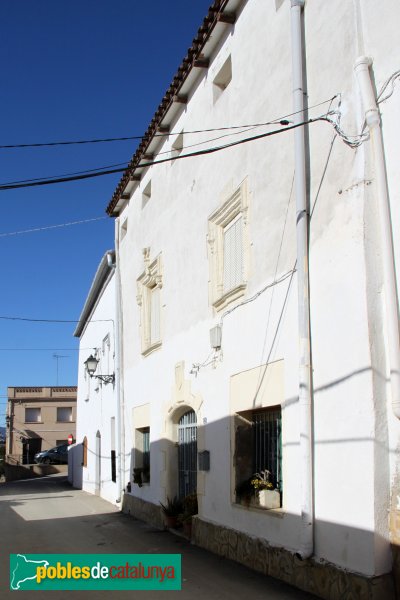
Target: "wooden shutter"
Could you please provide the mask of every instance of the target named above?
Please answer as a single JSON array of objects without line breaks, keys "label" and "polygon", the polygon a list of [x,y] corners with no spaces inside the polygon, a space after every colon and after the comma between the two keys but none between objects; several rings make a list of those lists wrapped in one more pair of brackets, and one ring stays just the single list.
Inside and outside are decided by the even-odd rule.
[{"label": "wooden shutter", "polygon": [[225,293],[239,285],[243,282],[243,242],[242,217],[240,214],[224,228],[223,235],[223,242],[224,246],[223,257],[223,287]]},{"label": "wooden shutter", "polygon": [[160,339],[160,290],[157,286],[151,289],[150,308],[150,343],[152,344],[158,342]]}]

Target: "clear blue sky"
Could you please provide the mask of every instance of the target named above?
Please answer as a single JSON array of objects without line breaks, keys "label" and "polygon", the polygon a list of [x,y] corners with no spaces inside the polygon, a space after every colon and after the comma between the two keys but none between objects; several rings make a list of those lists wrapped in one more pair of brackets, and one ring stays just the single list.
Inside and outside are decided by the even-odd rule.
[{"label": "clear blue sky", "polygon": [[[1,74],[0,99],[1,113],[0,144],[14,144],[143,134],[205,15],[212,0],[181,0],[141,2],[132,0],[1,0],[0,5],[0,30]],[[90,223],[10,236],[1,234],[105,216],[105,209],[119,180],[119,174],[86,181],[0,192],[1,205],[0,242],[2,261],[2,288],[0,316],[40,319],[78,319],[98,263],[106,250],[113,247],[114,219],[107,218]],[[0,426],[4,421],[7,386],[56,385],[56,354],[67,356],[59,359],[59,385],[77,385],[77,341],[73,336],[74,324],[33,323],[0,319]],[[0,183],[62,174],[129,161],[137,144],[130,141],[54,148],[0,150]]]}]

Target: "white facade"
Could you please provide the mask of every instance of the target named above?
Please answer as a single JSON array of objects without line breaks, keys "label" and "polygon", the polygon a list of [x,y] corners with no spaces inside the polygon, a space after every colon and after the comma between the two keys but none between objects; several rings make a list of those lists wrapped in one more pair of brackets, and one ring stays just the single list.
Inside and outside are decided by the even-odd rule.
[{"label": "white facade", "polygon": [[[132,481],[132,495],[155,505],[178,493],[177,422],[188,409],[196,411],[198,451],[210,452],[210,470],[197,472],[199,519],[267,540],[269,544],[297,552],[301,544],[301,475],[299,402],[299,355],[296,259],[296,231],[293,133],[288,131],[207,155],[181,159],[177,157],[284,127],[279,121],[292,112],[290,2],[255,0],[223,3],[226,11],[237,11],[235,24],[219,23],[202,50],[209,60],[209,68],[194,68],[181,89],[188,101],[174,103],[163,119],[174,133],[152,142],[153,161],[174,157],[174,161],[138,169],[109,211],[118,218],[116,248],[122,286],[123,333],[122,337],[125,455],[132,453],[131,465],[126,460],[124,482]],[[309,124],[311,329],[314,397],[314,557],[348,571],[370,577],[389,573],[392,565],[389,517],[397,514],[399,489],[398,458],[400,423],[392,412],[387,342],[387,332],[375,166],[369,140],[351,149],[326,120]],[[357,136],[363,130],[364,114],[353,65],[360,54],[373,56],[373,74],[377,90],[399,69],[399,41],[396,24],[400,23],[400,7],[394,0],[321,3],[310,0],[305,5],[305,36],[309,117],[316,119],[334,108],[341,113],[340,128],[348,136]],[[240,504],[235,500],[235,415],[272,406],[282,408],[282,508],[266,510]],[[400,261],[399,188],[400,92],[398,87],[380,106],[397,265]],[[133,484],[133,469],[141,466],[143,435],[150,433],[150,481]],[[209,331],[219,323],[222,327],[222,347],[212,352]],[[277,124],[244,130],[204,131],[216,128],[264,123],[278,119]],[[90,412],[92,434],[103,427]],[[99,336],[85,340],[83,347],[98,346]],[[109,404],[104,400],[105,422],[110,421]],[[110,391],[101,387],[98,397]],[[80,411],[90,410],[91,400]]]},{"label": "white facade", "polygon": [[[69,464],[70,478],[73,485],[91,493],[99,495],[115,505],[119,499],[118,468],[119,441],[118,428],[118,414],[114,382],[105,383],[95,375],[111,375],[115,373],[115,286],[114,267],[108,263],[114,258],[114,252],[108,252],[103,257],[96,274],[74,335],[80,339],[78,385],[76,446],[70,451]],[[90,355],[94,356],[99,361],[94,377],[89,376],[85,364]]]}]

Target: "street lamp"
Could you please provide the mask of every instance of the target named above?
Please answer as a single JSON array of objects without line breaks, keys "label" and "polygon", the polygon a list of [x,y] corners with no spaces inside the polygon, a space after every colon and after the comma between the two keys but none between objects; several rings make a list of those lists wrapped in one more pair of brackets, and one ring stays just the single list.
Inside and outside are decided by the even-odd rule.
[{"label": "street lamp", "polygon": [[100,361],[93,356],[94,355],[90,355],[84,363],[87,371],[90,377],[94,377],[99,379],[106,384],[109,383],[114,383],[115,379],[115,374],[103,375],[95,375],[96,370],[99,362]]}]

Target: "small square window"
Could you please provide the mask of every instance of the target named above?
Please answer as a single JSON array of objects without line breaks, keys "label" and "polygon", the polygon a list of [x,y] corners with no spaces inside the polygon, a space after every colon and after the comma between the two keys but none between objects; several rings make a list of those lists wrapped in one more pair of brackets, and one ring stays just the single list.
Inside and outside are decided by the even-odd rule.
[{"label": "small square window", "polygon": [[183,137],[183,131],[179,134],[178,134],[173,144],[172,145],[172,158],[176,158],[175,157],[180,155],[182,151],[184,146]]},{"label": "small square window", "polygon": [[41,422],[41,408],[38,408],[35,407],[31,408],[25,408],[25,421],[26,423],[30,423]]},{"label": "small square window", "polygon": [[128,227],[128,218],[126,218],[122,224],[121,227],[121,241],[123,240],[127,233]]},{"label": "small square window", "polygon": [[57,422],[72,422],[72,407],[57,407]]},{"label": "small square window", "polygon": [[142,209],[146,206],[150,199],[151,198],[152,190],[151,180],[150,180],[145,187],[142,194]]},{"label": "small square window", "polygon": [[232,66],[231,55],[225,61],[215,77],[213,81],[213,94],[214,102],[216,102],[221,95],[231,82],[232,78]]}]

